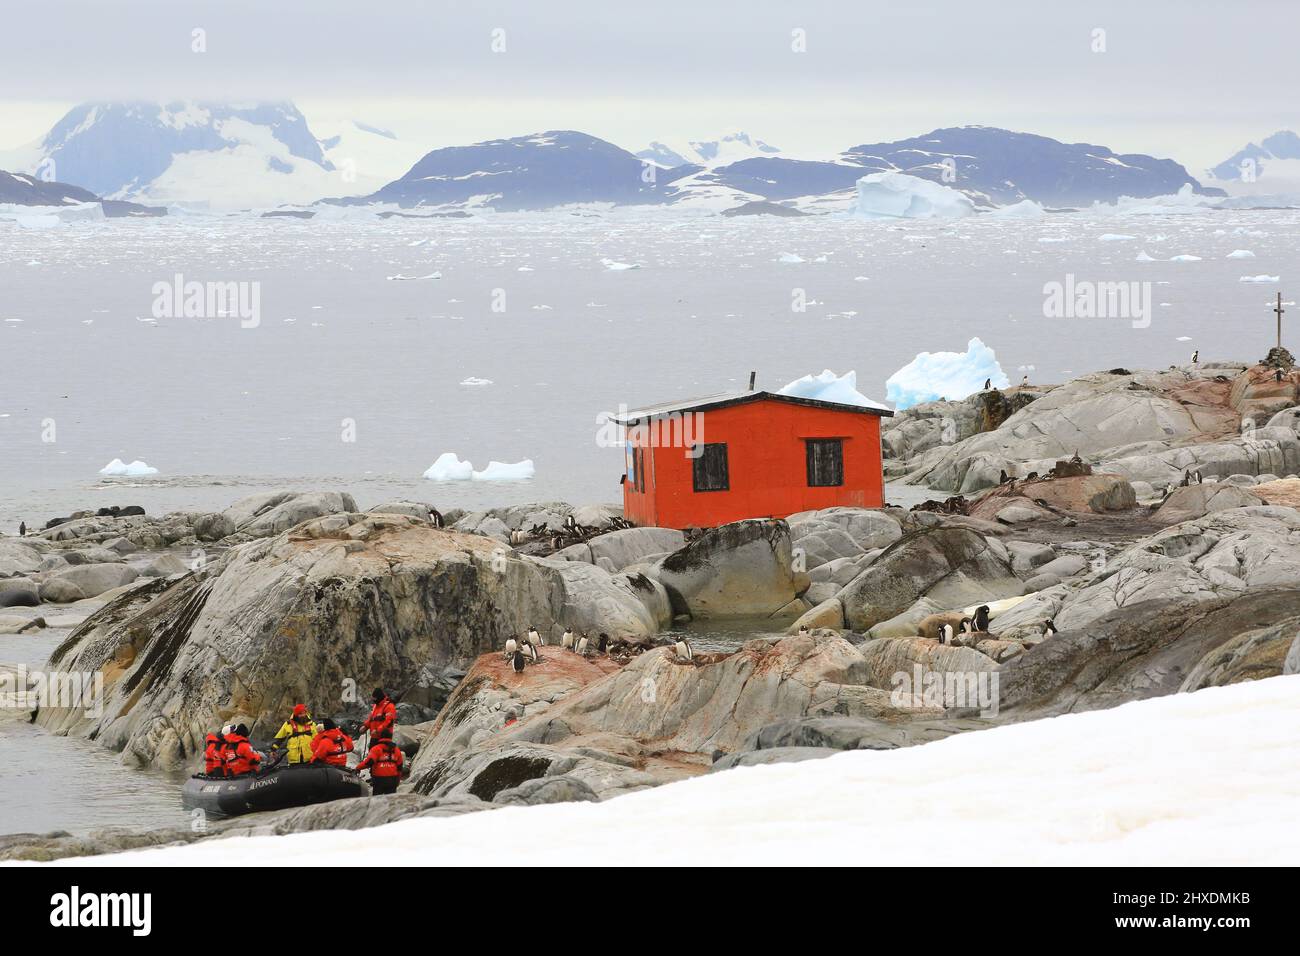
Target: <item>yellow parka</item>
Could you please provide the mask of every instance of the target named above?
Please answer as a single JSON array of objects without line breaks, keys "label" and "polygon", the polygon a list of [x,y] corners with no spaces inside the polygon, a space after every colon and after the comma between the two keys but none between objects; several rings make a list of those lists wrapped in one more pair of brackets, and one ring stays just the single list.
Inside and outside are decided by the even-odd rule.
[{"label": "yellow parka", "polygon": [[290,764],[309,763],[313,760],[312,739],[323,729],[308,716],[304,721],[297,721],[292,718],[284,723],[277,733],[272,745],[274,751],[287,747],[287,759]]}]

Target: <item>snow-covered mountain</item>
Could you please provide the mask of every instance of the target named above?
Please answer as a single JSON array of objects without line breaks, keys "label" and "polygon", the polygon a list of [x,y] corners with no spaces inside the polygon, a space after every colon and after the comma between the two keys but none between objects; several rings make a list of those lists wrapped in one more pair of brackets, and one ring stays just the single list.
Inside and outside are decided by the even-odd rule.
[{"label": "snow-covered mountain", "polygon": [[1288,192],[1300,192],[1300,136],[1289,130],[1280,130],[1256,143],[1250,143],[1210,170],[1208,177],[1231,193]]},{"label": "snow-covered mountain", "polygon": [[324,145],[318,140],[301,112],[291,103],[223,104],[185,101],[165,104],[132,102],[82,104],[69,112],[40,140],[0,158],[0,165],[26,172],[51,171],[57,179],[81,186],[101,196],[155,203],[237,208],[314,201],[322,196],[357,194],[375,189],[411,161],[412,153],[388,133],[360,124],[343,124]]},{"label": "snow-covered mountain", "polygon": [[803,161],[774,157],[748,159],[701,173],[697,178],[703,184],[726,187],[769,200],[789,200],[838,193],[848,196],[858,179],[870,172],[900,172],[946,185],[965,193],[980,205],[1005,205],[1030,199],[1047,206],[1069,207],[1116,201],[1120,196],[1146,197],[1173,194],[1189,182],[1195,192],[1222,196],[1221,190],[1205,188],[1177,162],[1139,154],[1120,155],[1103,146],[1063,143],[1047,137],[981,126],[969,126],[935,130],[925,135],[887,143],[865,144],[848,149],[834,162]]},{"label": "snow-covered mountain", "polygon": [[396,203],[404,207],[453,205],[492,208],[504,211],[540,209],[575,203],[655,204],[673,201],[675,194],[670,185],[677,179],[697,170],[694,166],[665,171],[608,142],[577,131],[550,131],[523,136],[435,150],[422,157],[405,175],[367,197],[364,201]]},{"label": "snow-covered mountain", "polygon": [[[91,212],[108,218],[156,216],[165,213],[164,209],[147,207],[128,202],[104,200],[87,190],[67,183],[50,181],[31,175],[0,170],[0,205],[62,209],[68,211],[71,218],[86,218],[85,209],[92,206]],[[100,207],[97,213],[92,208],[96,204]]]},{"label": "snow-covered mountain", "polygon": [[686,140],[653,141],[644,149],[636,153],[637,157],[667,168],[689,165],[696,165],[708,167],[730,164],[745,159],[779,154],[781,149],[751,137],[743,131],[737,131],[713,140],[704,141]]}]

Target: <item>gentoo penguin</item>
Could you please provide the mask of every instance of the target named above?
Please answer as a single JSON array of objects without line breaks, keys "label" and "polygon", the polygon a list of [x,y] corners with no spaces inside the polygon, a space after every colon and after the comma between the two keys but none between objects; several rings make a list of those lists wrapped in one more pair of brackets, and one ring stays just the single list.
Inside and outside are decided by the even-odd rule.
[{"label": "gentoo penguin", "polygon": [[26,537],[26,527],[25,522],[20,522],[19,531],[20,537]]},{"label": "gentoo penguin", "polygon": [[688,641],[684,638],[678,638],[674,645],[674,651],[677,659],[689,662],[693,660],[693,651]]},{"label": "gentoo penguin", "polygon": [[809,629],[806,625],[802,625],[799,629],[798,634],[802,636],[806,636],[810,633]]},{"label": "gentoo penguin", "polygon": [[607,633],[601,632],[598,636],[598,640],[597,649],[600,654],[608,654],[609,640]]},{"label": "gentoo penguin", "polygon": [[435,528],[443,528],[445,525],[442,514],[437,509],[430,509],[429,514],[429,520]]},{"label": "gentoo penguin", "polygon": [[989,622],[989,605],[981,605],[976,610],[973,622],[973,630],[978,633],[987,633]]},{"label": "gentoo penguin", "polygon": [[561,646],[563,649],[574,650],[575,646],[575,641],[574,634],[571,628],[567,628],[561,638]]},{"label": "gentoo penguin", "polygon": [[1027,374],[1022,377],[1021,387],[1025,387],[1029,386],[1029,378]]},{"label": "gentoo penguin", "polygon": [[1203,477],[1202,472],[1198,469],[1195,473],[1195,479],[1197,484],[1203,484]]},{"label": "gentoo penguin", "polygon": [[563,527],[564,531],[570,534],[575,535],[579,534],[579,527],[575,519],[571,513],[570,515],[566,516],[563,522]]},{"label": "gentoo penguin", "polygon": [[984,390],[990,390],[992,386],[991,385],[991,378],[987,378],[984,384]]},{"label": "gentoo penguin", "polygon": [[505,643],[504,652],[504,656],[508,659],[514,655],[518,649],[518,643],[514,637],[509,637]]},{"label": "gentoo penguin", "polygon": [[1043,633],[1044,638],[1050,637],[1056,634],[1057,630],[1053,620],[1049,618],[1044,621],[1042,634]]},{"label": "gentoo penguin", "polygon": [[540,658],[536,646],[528,642],[524,642],[520,649],[523,654],[527,656],[532,663],[537,663]]},{"label": "gentoo penguin", "polygon": [[517,673],[522,673],[525,668],[525,659],[524,655],[521,651],[517,650],[512,654],[512,664],[513,670]]},{"label": "gentoo penguin", "polygon": [[1000,471],[999,485],[1003,485],[1007,484],[1010,479],[1006,471],[1004,469]]},{"label": "gentoo penguin", "polygon": [[1199,349],[1193,351],[1191,358],[1191,364],[1196,365],[1199,361]]},{"label": "gentoo penguin", "polygon": [[972,622],[970,618],[962,618],[959,625],[959,633],[964,634],[969,634],[973,633]]},{"label": "gentoo penguin", "polygon": [[1275,371],[1275,381],[1279,383],[1283,380],[1283,374],[1280,368]]},{"label": "gentoo penguin", "polygon": [[946,644],[951,644],[953,639],[953,629],[951,623],[946,623],[940,628],[939,635],[939,641],[941,645]]},{"label": "gentoo penguin", "polygon": [[584,633],[579,639],[576,647],[576,651],[579,655],[586,656],[589,645],[589,637]]},{"label": "gentoo penguin", "polygon": [[1184,475],[1180,483],[1180,487],[1188,487],[1191,483],[1191,476],[1190,471],[1185,470]]},{"label": "gentoo penguin", "polygon": [[531,624],[528,630],[527,637],[530,644],[544,646],[545,640]]}]

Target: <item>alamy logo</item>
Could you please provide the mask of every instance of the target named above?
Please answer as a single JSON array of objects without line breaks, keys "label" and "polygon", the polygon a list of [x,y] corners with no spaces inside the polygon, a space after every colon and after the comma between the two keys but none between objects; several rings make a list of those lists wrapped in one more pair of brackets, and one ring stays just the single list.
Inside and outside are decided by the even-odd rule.
[{"label": "alamy logo", "polygon": [[1078,280],[1072,273],[1066,275],[1064,282],[1051,281],[1043,285],[1044,300],[1043,313],[1046,318],[1118,318],[1131,320],[1133,329],[1150,327],[1152,315],[1152,291],[1150,282],[1128,281],[1095,282],[1088,280]]},{"label": "alamy logo", "polygon": [[150,935],[151,929],[151,893],[82,893],[75,884],[68,893],[56,893],[51,898],[50,925],[61,928],[94,927],[129,927],[137,937]]},{"label": "alamy logo", "polygon": [[188,281],[178,272],[170,281],[159,281],[154,283],[151,290],[153,295],[152,314],[155,319],[172,318],[220,318],[230,316],[239,317],[241,328],[256,328],[260,323],[260,281]]}]

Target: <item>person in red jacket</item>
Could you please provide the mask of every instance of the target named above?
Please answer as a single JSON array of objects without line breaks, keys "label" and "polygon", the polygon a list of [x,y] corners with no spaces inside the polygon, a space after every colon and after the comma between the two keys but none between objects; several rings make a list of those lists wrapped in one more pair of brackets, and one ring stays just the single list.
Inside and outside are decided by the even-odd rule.
[{"label": "person in red jacket", "polygon": [[390,732],[383,732],[366,757],[356,768],[358,772],[370,768],[372,790],[375,795],[391,794],[396,792],[400,779],[407,774],[402,751],[392,740]]},{"label": "person in red jacket", "polygon": [[239,776],[253,772],[259,767],[262,759],[260,754],[248,742],[248,727],[241,723],[230,734],[226,735],[226,747],[224,753],[224,766],[226,775],[232,777]]},{"label": "person in red jacket", "polygon": [[223,755],[225,739],[223,734],[214,732],[207,735],[205,739],[204,764],[204,773],[209,776],[223,776]]},{"label": "person in red jacket", "polygon": [[394,729],[396,715],[395,706],[382,687],[374,689],[372,696],[373,706],[369,718],[363,722],[362,727],[371,734],[372,740],[378,740],[385,731],[391,736]]},{"label": "person in red jacket", "polygon": [[353,739],[345,733],[328,717],[322,721],[323,730],[312,739],[313,763],[323,763],[331,766],[346,767],[348,754],[354,750]]}]

